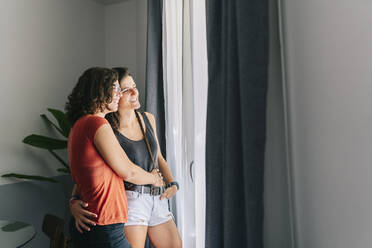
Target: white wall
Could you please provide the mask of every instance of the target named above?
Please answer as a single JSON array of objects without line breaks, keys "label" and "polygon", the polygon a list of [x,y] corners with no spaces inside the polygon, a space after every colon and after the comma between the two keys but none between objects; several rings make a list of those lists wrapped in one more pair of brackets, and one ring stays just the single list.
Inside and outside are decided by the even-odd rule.
[{"label": "white wall", "polygon": [[291,146],[291,161],[296,212],[297,248],[361,248],[370,247],[372,243],[372,216],[371,212],[372,200],[370,192],[372,187],[371,145],[372,139],[372,96],[372,69],[372,2],[363,0],[312,1],[282,0],[283,29],[286,81],[285,79],[288,108],[289,139]]},{"label": "white wall", "polygon": [[[140,93],[140,100],[144,104],[145,89],[147,12],[147,0],[131,0],[106,6],[90,0],[31,0],[3,0],[0,9],[0,74],[1,96],[0,103],[3,107],[1,111],[2,119],[0,126],[0,155],[2,159],[0,174],[12,172],[50,176],[60,175],[54,169],[61,166],[46,152],[25,145],[21,142],[24,137],[32,133],[49,135],[53,133],[42,122],[39,115],[46,112],[47,107],[63,109],[68,96],[81,73],[90,66],[125,66],[129,67],[136,79]],[[0,178],[0,185],[15,182],[14,180]]]},{"label": "white wall", "polygon": [[144,107],[145,101],[145,86],[146,64],[147,10],[147,0],[130,0],[125,2],[109,5],[105,7],[105,59],[107,67],[128,67],[130,71],[134,76],[140,95],[140,100],[142,107]]},{"label": "white wall", "polygon": [[[27,135],[32,133],[49,134],[38,115],[46,112],[46,108],[50,107],[62,109],[69,94],[83,70],[89,67],[98,65],[103,66],[105,62],[104,51],[104,6],[89,0],[31,0],[2,0],[0,11],[0,75],[1,95],[0,99],[1,111],[0,134],[0,155],[1,159],[0,174],[11,172],[28,173],[53,176],[59,164],[46,152],[25,145],[20,141]],[[14,181],[0,178],[0,185]]]},{"label": "white wall", "polygon": [[[52,176],[60,175],[54,170],[61,166],[48,152],[25,145],[21,142],[24,137],[32,133],[49,135],[54,133],[43,124],[39,115],[46,112],[47,107],[63,109],[68,96],[83,71],[92,66],[106,66],[105,52],[110,44],[104,45],[111,40],[106,38],[106,11],[111,7],[89,0],[2,0],[0,10],[0,103],[1,107],[0,138],[0,155],[1,159],[0,174],[12,172]],[[47,212],[68,219],[69,212],[66,204],[71,192],[71,178],[67,176],[62,176],[55,179],[61,180],[63,184],[52,184],[44,182],[33,182],[13,183],[18,181],[0,177],[0,197],[7,199],[0,204],[1,218],[23,221],[32,224],[37,232],[35,238],[24,247],[47,247],[49,243],[47,236],[41,232],[42,219]],[[143,64],[146,49],[144,45],[146,32],[146,21],[141,19],[136,13],[133,21],[130,15],[122,17],[120,12],[114,19],[109,16],[109,20],[118,26],[122,23],[134,23],[143,31],[137,32],[139,28],[134,28],[116,48],[124,47],[136,51],[126,57],[127,61],[134,61],[134,72],[144,78],[145,67],[137,68],[137,63]],[[146,15],[146,0],[141,0],[135,6],[134,10]],[[129,43],[127,38],[132,36],[137,39],[136,44]],[[111,34],[120,36],[120,32]]]}]

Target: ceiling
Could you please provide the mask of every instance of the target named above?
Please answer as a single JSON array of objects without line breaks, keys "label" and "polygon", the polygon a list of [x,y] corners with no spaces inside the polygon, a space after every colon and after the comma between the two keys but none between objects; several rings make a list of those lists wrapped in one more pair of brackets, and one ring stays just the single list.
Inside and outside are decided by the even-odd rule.
[{"label": "ceiling", "polygon": [[131,1],[129,0],[92,0],[94,1],[102,4],[107,5],[115,3],[123,2],[127,1]]}]

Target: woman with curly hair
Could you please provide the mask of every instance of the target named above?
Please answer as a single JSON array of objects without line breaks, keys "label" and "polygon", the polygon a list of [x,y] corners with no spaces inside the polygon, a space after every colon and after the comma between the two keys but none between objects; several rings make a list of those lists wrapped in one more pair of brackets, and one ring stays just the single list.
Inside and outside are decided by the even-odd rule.
[{"label": "woman with curly hair", "polygon": [[[140,107],[139,94],[134,81],[127,68],[118,67],[113,69],[118,73],[122,93],[117,112],[112,112],[106,116],[110,123],[121,146],[130,159],[147,171],[152,171],[155,166],[159,168],[167,184],[166,188],[153,189],[150,185],[139,185],[136,183],[125,181],[126,196],[128,203],[128,221],[124,227],[126,236],[133,248],[143,248],[145,244],[146,234],[155,248],[175,248],[182,247],[181,239],[178,231],[173,219],[172,213],[168,210],[168,200],[175,195],[178,189],[178,184],[174,179],[170,170],[160,150],[156,133],[155,119],[153,115],[147,112],[143,113],[136,112]],[[84,222],[85,216],[93,213],[85,212],[82,206],[75,203],[71,211],[75,218]]]},{"label": "woman with curly hair", "polygon": [[[156,171],[148,172],[131,162],[117,140],[112,128],[104,117],[109,113],[117,110],[119,100],[121,96],[121,89],[117,79],[117,73],[110,69],[95,67],[87,70],[81,75],[76,85],[69,96],[65,107],[69,121],[73,124],[68,140],[68,153],[72,178],[75,183],[70,204],[87,202],[85,211],[93,213],[86,220],[87,228],[91,231],[82,233],[80,219],[75,221],[72,232],[73,241],[76,247],[102,248],[107,247],[124,248],[131,247],[124,235],[124,224],[128,219],[128,212],[126,195],[124,187],[123,180],[140,185],[149,184],[156,186],[163,186],[162,178]],[[94,222],[88,219],[94,216]]]}]

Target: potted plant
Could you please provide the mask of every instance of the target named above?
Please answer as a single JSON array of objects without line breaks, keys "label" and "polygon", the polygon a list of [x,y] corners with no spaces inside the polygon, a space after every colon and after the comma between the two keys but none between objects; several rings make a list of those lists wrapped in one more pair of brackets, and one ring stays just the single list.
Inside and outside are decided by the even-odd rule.
[{"label": "potted plant", "polygon": [[[36,134],[32,134],[28,136],[23,139],[23,143],[35,147],[43,149],[49,152],[54,157],[59,161],[62,167],[55,169],[59,172],[65,174],[70,174],[69,164],[54,151],[67,149],[67,140],[71,127],[69,122],[65,113],[57,109],[48,108],[47,110],[50,112],[57,122],[57,123],[52,122],[44,113],[40,115],[43,120],[44,121],[58,131],[65,139],[54,138]],[[58,181],[51,177],[47,177],[36,175],[31,175],[12,173],[4,174],[1,176],[3,177],[17,178],[24,179],[52,182],[53,183],[57,183]]]}]

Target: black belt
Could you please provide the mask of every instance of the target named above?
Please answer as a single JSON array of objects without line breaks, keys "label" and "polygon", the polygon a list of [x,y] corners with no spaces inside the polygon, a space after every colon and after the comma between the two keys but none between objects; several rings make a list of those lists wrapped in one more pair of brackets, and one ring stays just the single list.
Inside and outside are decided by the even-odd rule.
[{"label": "black belt", "polygon": [[135,185],[131,184],[133,185],[125,185],[126,190],[131,191],[139,192],[140,193],[145,194],[149,194],[153,196],[160,195],[165,191],[165,188],[163,187],[157,187],[145,185]]}]

